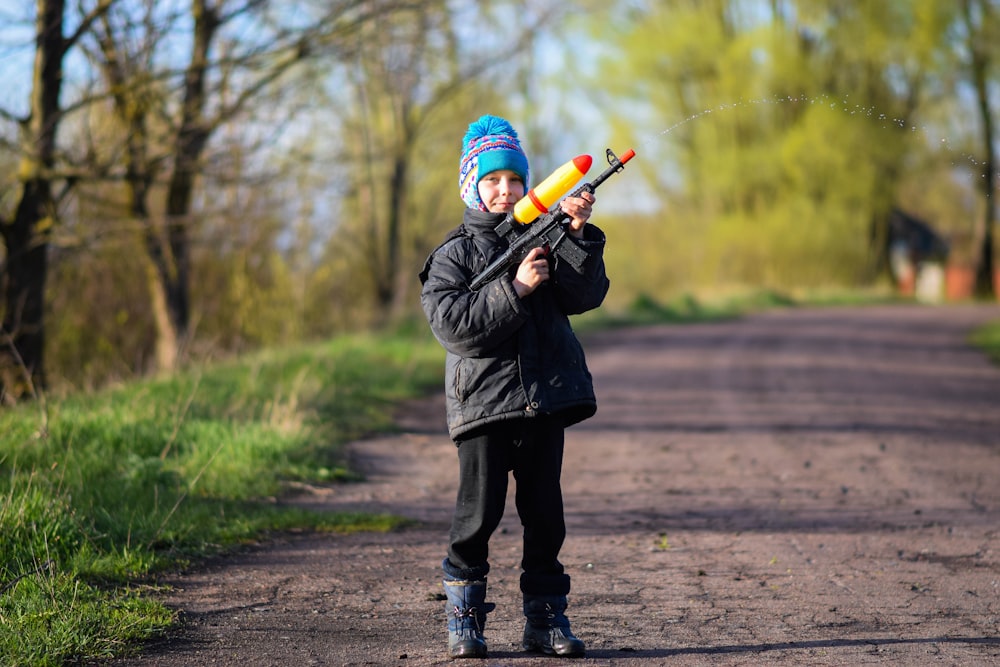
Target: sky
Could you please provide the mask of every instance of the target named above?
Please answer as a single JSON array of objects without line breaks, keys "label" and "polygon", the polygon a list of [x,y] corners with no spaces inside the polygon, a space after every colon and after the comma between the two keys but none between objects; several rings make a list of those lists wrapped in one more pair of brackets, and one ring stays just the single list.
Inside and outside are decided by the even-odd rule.
[{"label": "sky", "polygon": [[33,4],[14,0],[0,0],[0,79],[3,83],[4,96],[0,101],[2,108],[20,114],[25,114],[32,66],[32,45],[34,33],[32,23],[34,13]]}]

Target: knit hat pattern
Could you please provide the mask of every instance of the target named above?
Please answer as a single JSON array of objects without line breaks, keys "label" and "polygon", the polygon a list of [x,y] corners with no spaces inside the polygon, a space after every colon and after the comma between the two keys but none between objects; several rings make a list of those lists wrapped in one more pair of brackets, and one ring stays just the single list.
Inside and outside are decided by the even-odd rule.
[{"label": "knit hat pattern", "polygon": [[463,152],[460,163],[459,185],[461,198],[469,208],[487,211],[488,209],[479,196],[478,184],[482,177],[491,172],[503,169],[512,171],[520,175],[527,189],[529,173],[528,160],[520,144],[517,133],[507,120],[496,116],[484,115],[470,125],[463,140]]}]

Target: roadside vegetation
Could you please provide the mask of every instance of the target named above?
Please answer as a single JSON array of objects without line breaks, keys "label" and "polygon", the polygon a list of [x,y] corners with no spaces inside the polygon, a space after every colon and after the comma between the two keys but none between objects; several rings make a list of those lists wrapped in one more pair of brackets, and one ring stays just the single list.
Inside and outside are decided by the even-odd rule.
[{"label": "roadside vegetation", "polygon": [[994,363],[1000,365],[1000,319],[974,331],[971,337],[971,342],[976,346],[986,352]]},{"label": "roadside vegetation", "polygon": [[342,337],[327,343],[259,353],[239,361],[193,370],[168,379],[141,381],[91,395],[77,395],[48,404],[27,404],[0,413],[0,665],[50,665],[118,655],[171,625],[173,614],[155,599],[151,575],[257,539],[272,531],[296,529],[322,531],[388,530],[401,524],[398,517],[306,512],[274,502],[294,482],[322,483],[355,478],[338,455],[342,442],[392,428],[391,409],[401,400],[417,395],[440,381],[442,352],[430,335],[373,335]]}]

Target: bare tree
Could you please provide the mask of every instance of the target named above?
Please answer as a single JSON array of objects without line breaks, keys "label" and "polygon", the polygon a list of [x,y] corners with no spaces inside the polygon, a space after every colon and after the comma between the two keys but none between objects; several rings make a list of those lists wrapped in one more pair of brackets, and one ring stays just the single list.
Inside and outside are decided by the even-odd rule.
[{"label": "bare tree", "polygon": [[0,230],[8,256],[4,268],[4,313],[0,337],[0,401],[10,402],[35,395],[45,387],[44,364],[44,331],[45,291],[48,269],[47,259],[50,234],[58,215],[58,203],[74,182],[60,175],[57,168],[57,131],[67,111],[61,105],[64,59],[94,22],[110,8],[115,0],[100,0],[90,9],[83,12],[79,25],[71,35],[64,35],[66,18],[65,0],[36,0],[36,19],[35,55],[29,116],[20,120],[21,131],[19,176],[20,197],[12,220],[0,220]]},{"label": "bare tree", "polygon": [[994,231],[996,224],[996,205],[993,194],[996,187],[997,169],[996,127],[994,123],[990,85],[996,65],[996,39],[1000,26],[998,19],[996,2],[989,0],[963,0],[961,7],[961,18],[966,38],[967,60],[964,64],[974,90],[981,131],[980,141],[984,156],[982,186],[986,205],[984,225],[979,241],[979,256],[976,268],[975,293],[982,298],[995,298],[994,277]]},{"label": "bare tree", "polygon": [[[555,18],[557,11],[546,6],[534,16],[518,2],[478,3],[476,17],[457,15],[458,10],[442,0],[428,0],[391,14],[373,16],[359,33],[351,77],[355,113],[348,115],[350,162],[364,166],[350,173],[352,196],[348,205],[358,229],[350,230],[360,251],[359,270],[366,273],[375,309],[374,323],[385,323],[401,311],[407,295],[403,280],[413,272],[402,259],[405,249],[412,246],[421,215],[433,215],[440,209],[434,198],[422,198],[434,169],[417,147],[433,150],[436,158],[441,146],[428,146],[429,122],[446,117],[451,131],[446,149],[447,183],[452,186],[454,168],[460,148],[455,137],[472,118],[467,115],[510,102],[496,92],[497,88],[517,89],[518,59],[525,60],[537,30]],[[479,30],[474,50],[465,45],[459,29],[471,19],[504,24],[489,12],[513,16],[521,29],[511,34]],[[494,86],[482,84],[481,77],[488,72]],[[462,92],[472,95],[471,101],[457,99]]]},{"label": "bare tree", "polygon": [[[125,130],[125,176],[130,214],[142,231],[149,260],[149,285],[157,333],[156,358],[160,370],[171,370],[188,341],[190,321],[191,238],[199,226],[193,208],[197,182],[204,173],[210,142],[218,130],[260,104],[279,104],[274,86],[293,69],[312,55],[329,55],[329,49],[373,12],[390,11],[395,3],[371,4],[349,0],[324,6],[315,16],[300,23],[285,25],[277,17],[288,8],[284,3],[264,0],[192,0],[188,20],[191,26],[190,44],[176,89],[171,89],[172,69],[158,66],[153,56],[163,33],[176,17],[157,15],[156,3],[147,3],[143,17],[106,16],[96,32],[99,47],[95,56],[113,94],[115,112]],[[139,24],[146,30],[141,41],[125,39],[128,29]],[[162,194],[162,210],[156,213],[153,194],[158,185]]]}]

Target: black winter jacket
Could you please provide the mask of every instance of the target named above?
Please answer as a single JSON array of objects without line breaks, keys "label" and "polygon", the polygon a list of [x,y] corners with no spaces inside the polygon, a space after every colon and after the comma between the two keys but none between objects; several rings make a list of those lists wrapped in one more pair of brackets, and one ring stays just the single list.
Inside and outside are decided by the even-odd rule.
[{"label": "black winter jacket", "polygon": [[609,288],[603,260],[605,233],[588,223],[583,239],[568,238],[565,243],[576,243],[589,252],[581,273],[557,260],[549,281],[522,300],[516,295],[510,275],[504,275],[473,293],[467,284],[507,248],[507,242],[494,231],[505,215],[466,209],[462,225],[430,255],[420,276],[423,285],[421,303],[434,335],[446,350],[446,380],[447,420],[450,437],[457,442],[487,424],[540,415],[559,415],[567,427],[596,413],[596,398],[582,348],[570,326],[568,317],[600,306]]}]

